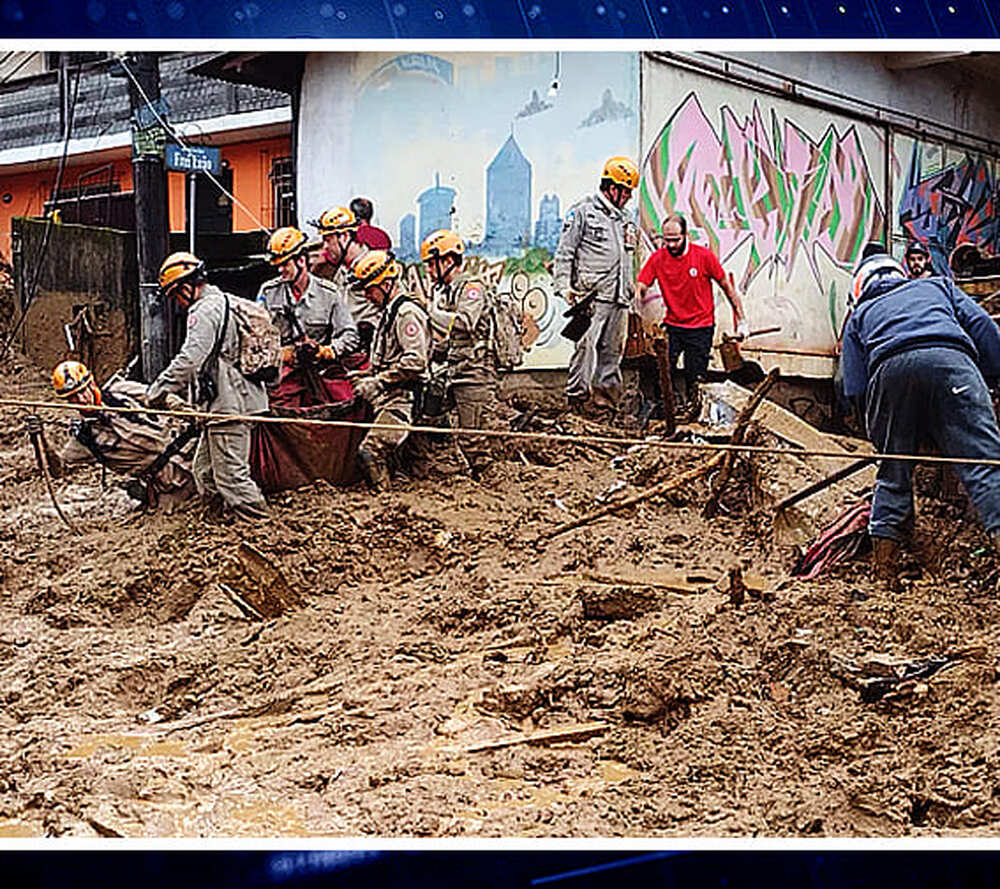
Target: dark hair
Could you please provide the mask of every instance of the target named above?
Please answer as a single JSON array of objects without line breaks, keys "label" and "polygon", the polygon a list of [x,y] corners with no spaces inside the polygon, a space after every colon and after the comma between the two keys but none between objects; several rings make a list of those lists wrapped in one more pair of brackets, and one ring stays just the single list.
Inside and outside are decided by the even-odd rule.
[{"label": "dark hair", "polygon": [[862,253],[862,260],[866,259],[874,255],[888,253],[885,247],[882,243],[875,241],[870,241],[864,246]]},{"label": "dark hair", "polygon": [[674,213],[667,216],[662,225],[661,231],[670,223],[677,223],[680,227],[682,236],[687,234],[687,223],[685,218],[683,215]]},{"label": "dark hair", "polygon": [[370,222],[373,215],[373,206],[371,201],[362,197],[356,197],[350,203],[350,210],[354,213],[356,217],[366,222]]}]

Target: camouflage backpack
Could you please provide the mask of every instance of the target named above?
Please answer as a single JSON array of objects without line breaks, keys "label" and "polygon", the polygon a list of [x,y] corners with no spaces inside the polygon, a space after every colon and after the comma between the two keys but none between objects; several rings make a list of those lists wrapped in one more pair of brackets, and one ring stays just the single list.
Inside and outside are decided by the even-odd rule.
[{"label": "camouflage backpack", "polygon": [[255,383],[273,383],[278,377],[281,365],[281,346],[280,333],[272,321],[269,311],[264,305],[239,298],[233,300],[233,312],[237,319],[237,328],[239,336],[239,345],[237,367],[246,378]]}]

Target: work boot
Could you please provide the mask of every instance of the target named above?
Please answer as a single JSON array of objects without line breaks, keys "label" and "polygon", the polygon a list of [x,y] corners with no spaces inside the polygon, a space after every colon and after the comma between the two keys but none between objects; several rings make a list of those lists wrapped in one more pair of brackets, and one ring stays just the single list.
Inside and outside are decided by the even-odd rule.
[{"label": "work boot", "polygon": [[901,587],[899,576],[899,560],[900,546],[898,541],[888,538],[872,537],[873,551],[874,575],[876,581],[883,583],[890,592],[898,591]]},{"label": "work boot", "polygon": [[696,423],[699,419],[702,407],[702,397],[700,387],[698,383],[693,383],[689,388],[687,404],[685,409],[686,419],[686,423]]},{"label": "work boot", "polygon": [[249,521],[262,521],[270,518],[270,513],[266,501],[262,499],[254,502],[243,503],[233,506],[233,512],[237,519]]},{"label": "work boot", "polygon": [[583,394],[581,395],[567,395],[568,408],[570,412],[582,417],[588,416],[588,409],[590,398],[590,394]]},{"label": "work boot", "polygon": [[371,491],[376,492],[390,490],[391,484],[388,468],[383,461],[377,458],[368,448],[360,447],[357,453],[358,464],[363,477]]}]

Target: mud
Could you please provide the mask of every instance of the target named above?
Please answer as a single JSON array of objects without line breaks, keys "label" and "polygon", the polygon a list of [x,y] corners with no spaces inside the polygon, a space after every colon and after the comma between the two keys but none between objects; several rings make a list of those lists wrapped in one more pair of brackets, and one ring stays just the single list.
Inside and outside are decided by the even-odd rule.
[{"label": "mud", "polygon": [[[640,450],[613,462],[617,449],[530,444],[512,449],[477,484],[458,472],[446,443],[424,443],[409,473],[385,496],[319,485],[273,497],[274,518],[261,525],[212,524],[194,503],[171,514],[143,515],[116,489],[102,491],[100,471],[86,468],[57,483],[57,494],[83,532],[73,536],[54,515],[16,411],[1,409],[0,445],[0,836],[668,836],[994,834],[1000,819],[995,560],[962,503],[921,496],[913,579],[895,596],[871,587],[863,561],[808,583],[787,578],[797,552],[774,541],[769,513],[756,493],[761,466],[740,462],[716,520],[701,519],[708,481],[533,546],[537,533],[595,507],[598,496],[624,496],[702,459]],[[903,700],[865,704],[837,665],[882,655],[930,659],[961,648],[971,653]],[[303,603],[274,618],[249,618],[219,586],[242,582],[235,566],[242,541],[273,559]],[[43,375],[14,358],[0,376],[4,396],[42,394]],[[751,594],[734,606],[728,591],[730,569],[739,565]],[[576,421],[540,411],[532,428],[572,427]],[[538,743],[492,744],[539,733]],[[576,739],[572,728],[602,724]]]}]

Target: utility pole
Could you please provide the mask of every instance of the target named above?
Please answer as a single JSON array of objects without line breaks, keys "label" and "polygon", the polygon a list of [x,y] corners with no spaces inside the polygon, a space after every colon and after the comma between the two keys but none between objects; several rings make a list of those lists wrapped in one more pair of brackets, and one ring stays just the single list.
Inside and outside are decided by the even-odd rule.
[{"label": "utility pole", "polygon": [[139,280],[140,350],[143,379],[150,383],[169,362],[170,314],[158,295],[158,270],[168,251],[168,221],[167,180],[163,154],[163,139],[157,136],[160,125],[145,99],[155,106],[160,98],[160,86],[158,57],[156,53],[129,53],[125,61],[145,95],[141,94],[135,83],[128,77],[133,133],[133,154],[132,158]]}]

